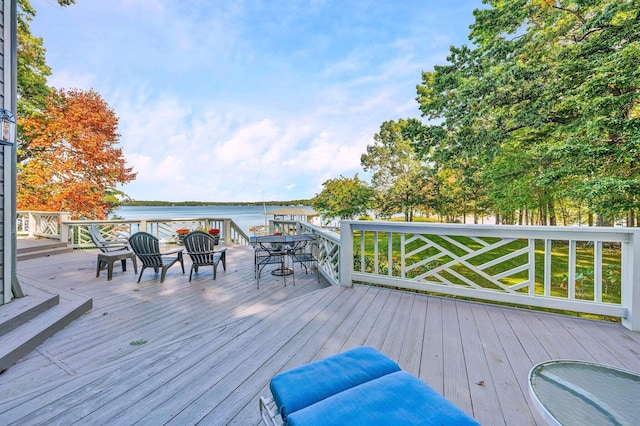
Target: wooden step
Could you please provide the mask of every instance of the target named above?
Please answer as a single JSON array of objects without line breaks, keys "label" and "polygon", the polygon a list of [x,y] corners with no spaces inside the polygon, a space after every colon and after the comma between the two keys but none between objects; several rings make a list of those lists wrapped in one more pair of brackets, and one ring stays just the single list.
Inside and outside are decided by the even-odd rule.
[{"label": "wooden step", "polygon": [[56,240],[38,239],[18,239],[17,244],[17,254],[23,254],[40,251],[47,250],[54,250],[60,248],[66,248],[67,244]]},{"label": "wooden step", "polygon": [[56,240],[38,239],[18,239],[17,250],[17,261],[46,257],[53,255],[67,253],[71,252],[73,250],[67,244]]},{"label": "wooden step", "polygon": [[[62,292],[58,289],[54,290],[41,283],[28,283],[21,279],[21,286],[26,295],[24,298],[15,299],[10,303],[0,307],[3,321],[2,326],[5,332],[0,336],[0,372],[4,371],[35,349],[47,339],[87,312],[92,309],[92,299],[72,292]],[[6,314],[5,309],[16,302],[11,318],[8,309]],[[25,312],[21,311],[18,307],[23,307]],[[47,298],[47,292],[51,297]]]},{"label": "wooden step", "polygon": [[22,290],[25,292],[25,297],[13,299],[10,303],[3,305],[0,311],[0,336],[1,336],[13,330],[22,324],[36,317],[40,314],[59,304],[59,295],[50,293],[34,287],[28,286]]},{"label": "wooden step", "polygon": [[24,253],[17,252],[17,261],[27,260],[37,258],[46,257],[58,254],[71,253],[73,249],[65,245],[61,247],[48,247],[43,249],[35,250],[32,249]]}]

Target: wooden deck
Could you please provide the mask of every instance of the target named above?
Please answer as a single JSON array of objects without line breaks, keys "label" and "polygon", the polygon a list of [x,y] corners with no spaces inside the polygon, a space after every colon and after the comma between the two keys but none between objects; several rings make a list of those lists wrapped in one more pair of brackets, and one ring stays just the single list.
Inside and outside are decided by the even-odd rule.
[{"label": "wooden deck", "polygon": [[32,425],[37,424],[176,424],[259,424],[258,396],[268,394],[268,380],[280,371],[360,345],[373,345],[398,362],[402,368],[416,375],[484,425],[517,425],[544,424],[529,400],[526,374],[535,363],[554,358],[570,358],[599,362],[640,372],[640,335],[615,324],[420,295],[374,287],[324,288],[316,283],[316,276],[297,272],[295,288],[289,279],[285,288],[280,277],[265,276],[258,291],[253,276],[253,254],[249,247],[230,247],[226,272],[219,272],[215,283],[208,269],[188,283],[189,261],[185,262],[186,272],[183,276],[178,265],[170,268],[163,284],[147,269],[140,284],[130,266],[125,273],[117,267],[112,281],[106,282],[106,272],[94,279],[97,251],[84,251],[19,262],[18,275],[53,286],[93,297],[94,309],[51,338],[0,377],[0,424]]}]

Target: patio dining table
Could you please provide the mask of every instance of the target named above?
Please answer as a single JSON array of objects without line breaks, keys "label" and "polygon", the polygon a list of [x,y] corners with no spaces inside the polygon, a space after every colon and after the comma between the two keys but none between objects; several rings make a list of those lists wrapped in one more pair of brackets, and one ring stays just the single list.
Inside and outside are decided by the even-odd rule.
[{"label": "patio dining table", "polygon": [[[284,237],[284,240],[285,244],[289,244],[293,241],[293,237],[295,236],[287,234],[288,235],[267,234],[269,235],[264,235],[250,236],[249,238],[249,242],[250,244],[255,246],[257,243],[257,238],[267,236],[272,237],[277,236]],[[306,237],[309,241],[312,241],[316,239],[313,235],[309,234],[301,234],[297,236],[299,237],[302,236]]]},{"label": "patio dining table", "polygon": [[[291,245],[294,241],[293,235],[283,235],[272,234],[268,235],[251,236],[249,239],[250,244],[255,248],[258,243],[259,243],[258,239],[261,237],[279,237],[283,238],[284,250],[283,252],[285,253],[293,247]],[[283,256],[283,260],[279,267],[270,272],[272,273],[270,274],[280,276],[293,274],[293,269],[286,267],[284,263],[284,254]],[[296,236],[298,241],[304,240],[311,241],[315,241],[315,236],[308,234],[302,234]]]}]

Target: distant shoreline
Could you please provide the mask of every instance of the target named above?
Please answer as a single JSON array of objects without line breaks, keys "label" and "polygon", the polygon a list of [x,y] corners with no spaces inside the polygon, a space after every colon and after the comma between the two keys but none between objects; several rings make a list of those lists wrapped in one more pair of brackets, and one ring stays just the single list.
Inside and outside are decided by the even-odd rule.
[{"label": "distant shoreline", "polygon": [[120,203],[121,206],[260,206],[264,205],[271,206],[311,206],[311,200],[300,200],[278,201],[265,201],[243,202],[212,202],[190,201],[182,201],[178,202],[164,201],[136,200],[127,200]]}]

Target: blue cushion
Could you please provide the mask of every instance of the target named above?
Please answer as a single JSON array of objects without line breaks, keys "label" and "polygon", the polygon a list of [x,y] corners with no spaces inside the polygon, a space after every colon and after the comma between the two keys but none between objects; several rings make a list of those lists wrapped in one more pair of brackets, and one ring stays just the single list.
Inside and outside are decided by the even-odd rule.
[{"label": "blue cushion", "polygon": [[478,425],[478,423],[419,379],[407,372],[400,371],[380,377],[344,391],[290,414],[287,420],[288,426],[313,426],[348,425],[352,426],[363,425],[369,426],[376,425]]},{"label": "blue cushion", "polygon": [[322,400],[330,396],[371,380],[393,372],[400,371],[398,364],[372,347],[359,347],[354,349],[313,362],[282,373],[271,379],[270,388],[283,419],[286,423],[289,414]]}]

